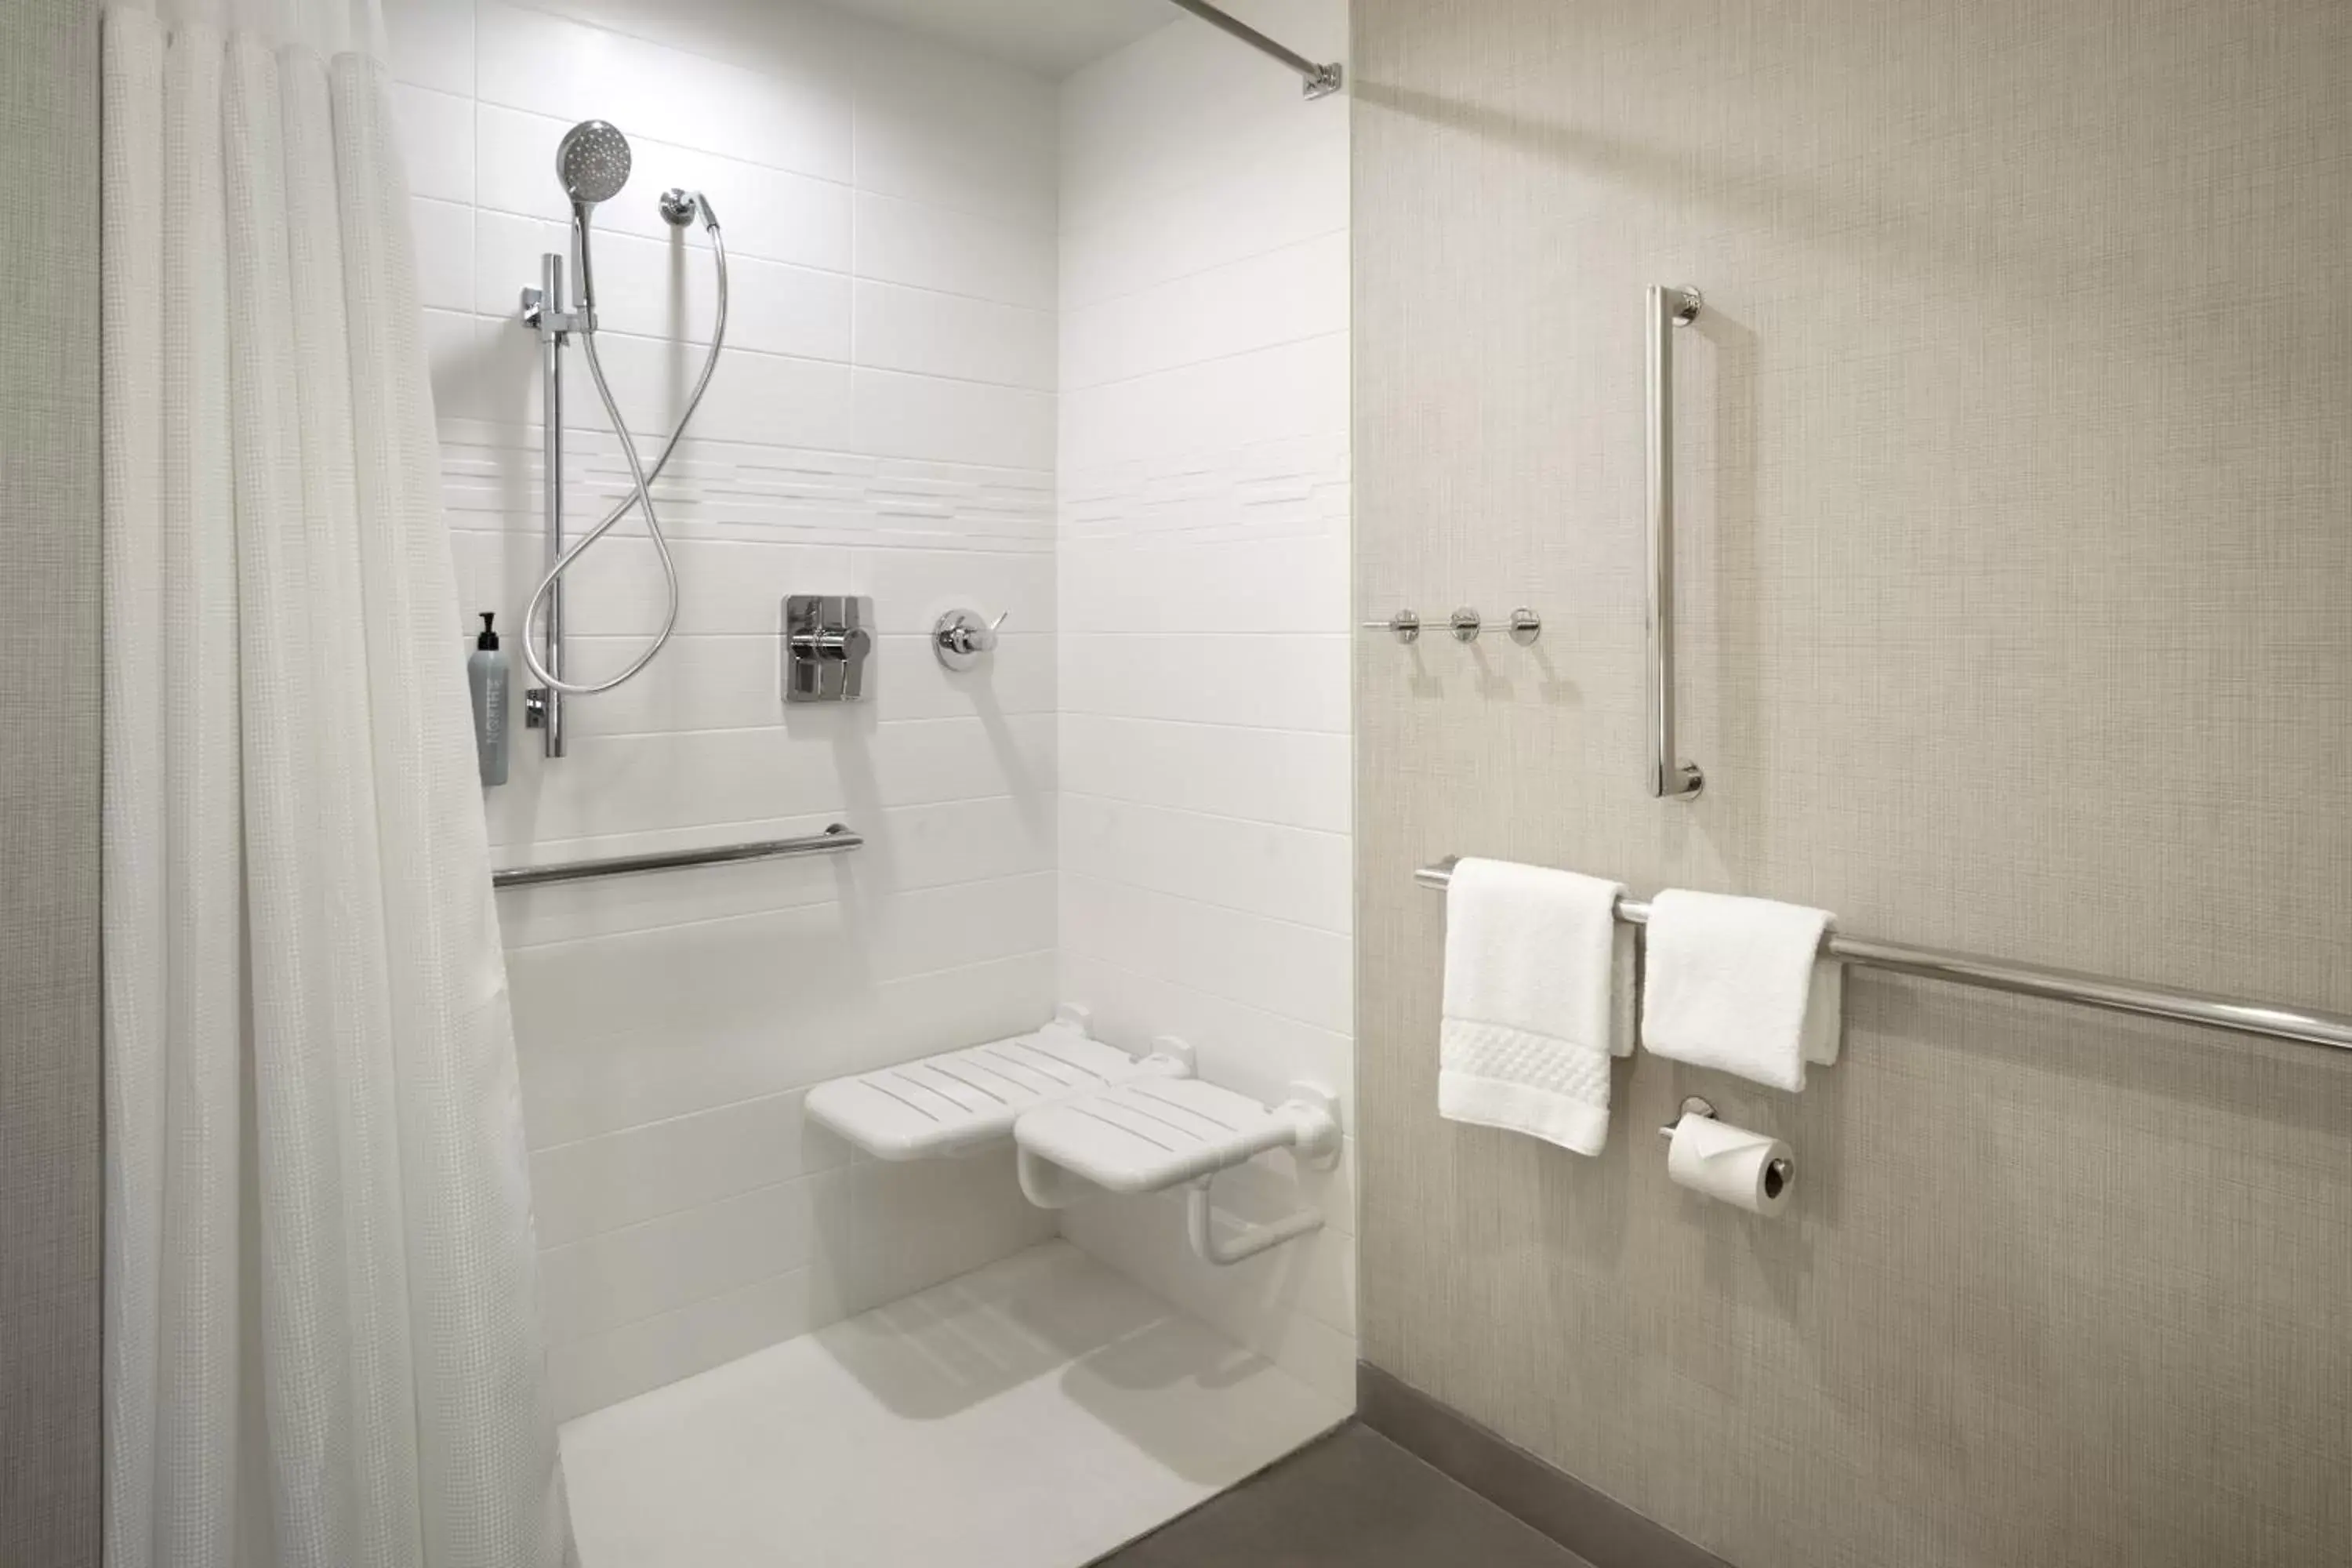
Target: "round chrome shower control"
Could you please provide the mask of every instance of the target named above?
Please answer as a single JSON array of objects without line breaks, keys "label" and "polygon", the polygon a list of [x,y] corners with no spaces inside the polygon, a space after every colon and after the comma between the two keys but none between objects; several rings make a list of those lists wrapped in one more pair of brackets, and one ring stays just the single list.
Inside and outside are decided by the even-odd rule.
[{"label": "round chrome shower control", "polygon": [[982,657],[996,648],[999,629],[1009,616],[1009,612],[1001,613],[993,623],[984,620],[977,611],[959,608],[941,615],[931,628],[934,652],[941,664],[950,670],[963,671],[974,668]]}]

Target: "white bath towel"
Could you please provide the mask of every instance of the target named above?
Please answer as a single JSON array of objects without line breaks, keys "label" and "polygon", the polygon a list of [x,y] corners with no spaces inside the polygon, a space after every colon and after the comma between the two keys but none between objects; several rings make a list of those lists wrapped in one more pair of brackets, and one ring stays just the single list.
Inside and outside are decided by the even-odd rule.
[{"label": "white bath towel", "polygon": [[1633,1044],[1633,932],[1613,917],[1622,885],[1561,870],[1490,860],[1463,859],[1454,868],[1449,888],[1438,1110],[1448,1119],[1522,1132],[1585,1154],[1598,1153],[1606,1142],[1610,1100],[1610,1057],[1630,1054]]},{"label": "white bath towel", "polygon": [[1797,1092],[1805,1087],[1807,1064],[1826,1065],[1836,1060],[1842,1024],[1842,964],[1820,956],[1821,941],[1835,922],[1828,911],[1769,900],[1670,889],[1653,900],[1648,928],[1642,1042],[1654,1054],[1729,1072],[1771,1087]]}]

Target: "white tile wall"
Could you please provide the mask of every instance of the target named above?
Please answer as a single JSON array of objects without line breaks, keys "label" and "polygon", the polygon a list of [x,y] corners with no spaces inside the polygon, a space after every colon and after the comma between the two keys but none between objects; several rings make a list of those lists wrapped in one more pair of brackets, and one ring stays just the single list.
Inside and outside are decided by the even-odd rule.
[{"label": "white tile wall", "polygon": [[[482,0],[386,0],[464,605],[515,626],[540,563],[537,350],[512,309],[562,233],[552,148],[574,119],[610,118],[633,139],[633,181],[597,214],[604,359],[643,450],[676,418],[715,303],[701,235],[679,237],[656,217],[654,195],[672,184],[705,188],[725,223],[734,269],[729,349],[698,422],[657,489],[683,580],[679,637],[637,683],[572,704],[572,755],[551,764],[520,735],[510,784],[486,796],[496,853],[509,863],[801,832],[845,819],[869,835],[869,848],[844,859],[739,867],[502,895],[559,1401],[567,1415],[611,1402],[975,1267],[1053,1234],[1053,1220],[1022,1202],[1008,1166],[889,1167],[863,1160],[801,1119],[804,1088],[835,1074],[1035,1025],[1055,1001],[1057,748],[1055,572],[1057,100],[1050,84],[787,0],[558,0],[534,9]],[[784,710],[777,689],[779,598],[809,589],[873,593],[882,624],[877,701],[861,709]],[[570,578],[577,668],[591,674],[627,657],[664,609],[654,555],[634,519]],[[572,511],[584,522],[626,491],[620,453],[575,353],[567,384]],[[920,640],[934,616],[958,603],[1013,616],[990,673],[949,680]]]},{"label": "white tile wall", "polygon": [[[1302,105],[1291,79],[1202,27],[1180,25],[1053,86],[812,5],[754,0],[387,0],[457,556],[467,601],[515,626],[540,563],[537,353],[512,304],[563,236],[552,149],[573,119],[608,117],[632,137],[635,175],[598,214],[604,358],[642,449],[678,417],[716,303],[706,254],[657,219],[652,195],[671,184],[705,188],[725,222],[734,274],[727,357],[657,492],[681,576],[680,635],[638,682],[572,706],[572,755],[551,765],[525,741],[487,808],[502,860],[558,858],[806,831],[847,819],[870,836],[859,856],[503,894],[559,1398],[566,1414],[599,1406],[980,1265],[1052,1231],[994,1164],[890,1167],[865,1160],[802,1120],[804,1089],[839,1073],[1032,1025],[1063,994],[1091,1003],[1110,1038],[1185,1034],[1213,1077],[1274,1100],[1298,1077],[1350,1089],[1346,105]],[[1317,1239],[1223,1272],[1192,1259],[1172,1203],[1107,1204],[1067,1219],[1074,1239],[1345,1400],[1353,1366],[1352,1148],[1339,1173],[1299,1174],[1276,1157],[1221,1182],[1220,1203],[1246,1217],[1314,1201],[1332,1221]],[[873,704],[786,713],[777,695],[778,599],[810,587],[874,594],[882,626]],[[575,668],[592,674],[625,659],[666,607],[654,552],[632,521],[570,577]],[[583,522],[627,494],[621,452],[574,355],[565,482]],[[986,676],[948,678],[922,642],[933,616],[959,603],[1013,616]],[[1341,0],[1267,0],[1249,16],[1329,58],[1345,39]]]},{"label": "white tile wall", "polygon": [[[1164,1031],[1193,1041],[1204,1076],[1274,1100],[1300,1078],[1331,1086],[1352,1121],[1347,104],[1301,102],[1295,79],[1206,28],[1184,23],[1076,73],[1062,89],[1059,503],[1059,970],[1063,992],[1091,1005],[1106,1037],[1137,1045]],[[1217,1269],[1191,1256],[1178,1197],[1099,1202],[1066,1212],[1066,1236],[1345,1402],[1355,1375],[1353,1142],[1337,1173],[1300,1173],[1281,1154],[1218,1179],[1218,1205],[1242,1220],[1265,1220],[1302,1201],[1325,1210],[1326,1230],[1234,1268]],[[1256,0],[1239,14],[1321,59],[1343,56],[1345,0]]]}]

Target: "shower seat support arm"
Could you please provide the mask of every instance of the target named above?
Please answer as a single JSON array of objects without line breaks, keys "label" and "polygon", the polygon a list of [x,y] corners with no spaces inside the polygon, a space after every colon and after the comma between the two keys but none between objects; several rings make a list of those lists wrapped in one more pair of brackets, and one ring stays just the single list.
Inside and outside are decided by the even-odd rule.
[{"label": "shower seat support arm", "polygon": [[1189,1238],[1193,1251],[1205,1261],[1221,1268],[1234,1265],[1291,1240],[1319,1229],[1325,1225],[1320,1212],[1311,1209],[1302,1209],[1265,1225],[1247,1227],[1229,1242],[1221,1242],[1216,1236],[1211,1186],[1213,1177],[1202,1177],[1190,1184],[1187,1193],[1187,1220]]}]

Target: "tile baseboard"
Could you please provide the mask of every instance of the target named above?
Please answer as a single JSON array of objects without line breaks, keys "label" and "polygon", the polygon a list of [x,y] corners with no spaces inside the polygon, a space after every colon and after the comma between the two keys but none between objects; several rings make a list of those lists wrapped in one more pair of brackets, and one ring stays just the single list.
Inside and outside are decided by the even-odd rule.
[{"label": "tile baseboard", "polygon": [[1369,1427],[1599,1568],[1732,1568],[1726,1561],[1505,1439],[1461,1413],[1368,1363],[1358,1363],[1358,1419]]}]

